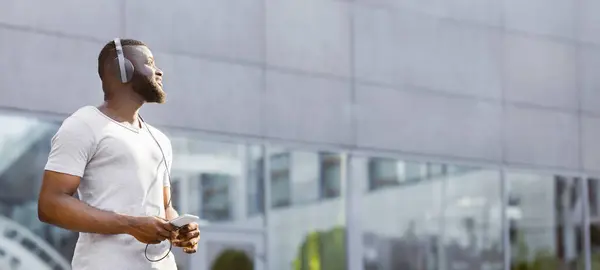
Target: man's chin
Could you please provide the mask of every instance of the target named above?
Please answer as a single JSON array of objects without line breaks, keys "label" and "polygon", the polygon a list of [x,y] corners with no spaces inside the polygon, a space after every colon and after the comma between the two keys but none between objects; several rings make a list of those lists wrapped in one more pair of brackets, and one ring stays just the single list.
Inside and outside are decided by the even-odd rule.
[{"label": "man's chin", "polygon": [[154,99],[148,99],[147,98],[146,103],[148,103],[165,104],[166,103],[166,99],[164,98],[158,98]]},{"label": "man's chin", "polygon": [[160,93],[156,93],[152,96],[147,98],[146,101],[148,103],[153,103],[162,104],[166,103],[166,94],[163,92],[158,92]]}]

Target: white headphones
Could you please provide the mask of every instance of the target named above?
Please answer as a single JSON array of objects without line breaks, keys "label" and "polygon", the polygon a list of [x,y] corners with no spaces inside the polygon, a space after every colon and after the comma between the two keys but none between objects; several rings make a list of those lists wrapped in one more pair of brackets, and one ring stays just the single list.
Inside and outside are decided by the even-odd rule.
[{"label": "white headphones", "polygon": [[123,48],[121,44],[120,38],[115,38],[114,40],[117,57],[115,60],[117,65],[119,69],[119,78],[120,76],[122,82],[124,83],[128,83],[131,79],[134,73],[134,67],[132,63],[124,56]]}]

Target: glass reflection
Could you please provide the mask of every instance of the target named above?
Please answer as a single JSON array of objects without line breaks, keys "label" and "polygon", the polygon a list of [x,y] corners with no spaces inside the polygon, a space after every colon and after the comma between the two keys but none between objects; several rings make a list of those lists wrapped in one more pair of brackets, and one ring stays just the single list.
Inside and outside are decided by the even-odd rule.
[{"label": "glass reflection", "polygon": [[590,223],[589,227],[590,233],[589,237],[591,250],[591,270],[600,270],[600,178],[591,178],[586,181],[588,181],[589,218]]},{"label": "glass reflection", "polygon": [[289,207],[291,205],[297,205],[309,203],[323,199],[327,199],[339,197],[341,193],[341,157],[339,154],[327,153],[316,153],[297,151],[293,152],[289,152],[279,149],[272,149],[270,156],[271,198],[271,206],[274,208]]},{"label": "glass reflection", "polygon": [[547,270],[562,269],[584,269],[583,234],[583,203],[581,193],[581,179],[558,176],[517,173],[508,173],[506,178],[509,189],[509,200],[507,210],[507,214],[509,221],[509,234],[511,246],[511,269],[542,269]]},{"label": "glass reflection", "polygon": [[439,164],[412,162],[383,158],[353,157],[351,164],[352,178],[362,191],[362,195],[360,204],[364,247],[363,261],[365,270],[424,269],[461,269],[470,270],[493,269],[503,269],[500,178],[499,171],[478,169]]},{"label": "glass reflection", "polygon": [[456,166],[449,166],[450,170],[443,169],[441,174],[436,174],[445,180],[443,196],[444,196],[443,219],[444,250],[447,263],[446,269],[465,269],[474,270],[478,269],[497,270],[504,269],[502,222],[502,201],[501,184],[499,171]]},{"label": "glass reflection", "polygon": [[337,154],[321,153],[319,154],[320,162],[320,172],[321,176],[320,181],[320,199],[338,198],[341,194],[341,156]]},{"label": "glass reflection", "polygon": [[179,200],[183,202],[178,211],[197,215],[207,222],[255,227],[264,227],[262,214],[263,191],[262,177],[257,175],[262,174],[262,150],[261,146],[205,141],[187,136],[171,135],[174,158],[172,172],[172,179],[176,179],[176,184],[174,188],[180,197]]},{"label": "glass reflection", "polygon": [[0,194],[0,269],[69,269],[72,256],[73,249],[77,239],[77,234],[40,222],[37,217],[37,197],[41,183],[43,171],[50,149],[50,140],[59,127],[59,123],[41,121],[34,118],[11,116],[0,116],[0,125],[6,128],[0,129]]},{"label": "glass reflection", "polygon": [[345,256],[345,224],[342,177],[342,160],[341,155],[333,153],[320,153],[301,151],[292,151],[284,149],[271,149],[270,154],[271,195],[272,199],[268,230],[270,251],[269,261],[270,269],[318,269],[339,270],[346,269]]},{"label": "glass reflection", "polygon": [[250,154],[251,156],[249,157],[250,161],[247,167],[248,173],[247,175],[248,179],[247,194],[248,216],[254,216],[264,214],[265,208],[265,177],[264,168],[265,164],[264,160],[263,149],[253,148]]}]

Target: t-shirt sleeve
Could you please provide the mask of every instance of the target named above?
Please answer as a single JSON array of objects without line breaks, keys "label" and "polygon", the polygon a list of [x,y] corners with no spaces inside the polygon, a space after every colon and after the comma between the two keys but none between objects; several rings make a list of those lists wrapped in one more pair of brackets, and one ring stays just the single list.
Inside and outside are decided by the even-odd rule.
[{"label": "t-shirt sleeve", "polygon": [[51,148],[45,170],[53,171],[72,175],[82,177],[86,167],[90,159],[93,154],[92,149],[94,148],[95,140],[94,135],[90,127],[84,122],[76,118],[70,117],[65,120],[51,140]]}]

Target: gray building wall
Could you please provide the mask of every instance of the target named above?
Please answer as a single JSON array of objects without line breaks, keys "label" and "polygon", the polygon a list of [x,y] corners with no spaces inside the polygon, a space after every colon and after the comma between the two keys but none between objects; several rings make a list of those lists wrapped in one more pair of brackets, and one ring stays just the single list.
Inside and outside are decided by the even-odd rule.
[{"label": "gray building wall", "polygon": [[363,0],[347,1],[325,0],[212,0],[136,1],[116,0],[94,1],[58,0],[51,3],[39,0],[3,0],[0,12],[0,107],[65,115],[84,105],[101,103],[102,95],[96,71],[97,54],[106,42],[117,36],[140,39],[148,43],[155,53],[158,65],[165,71],[165,87],[169,95],[167,105],[147,105],[142,112],[154,124],[237,135],[334,145],[371,150],[381,150],[440,157],[572,170],[600,171],[600,95],[600,3],[592,0],[563,1],[553,0]]}]

